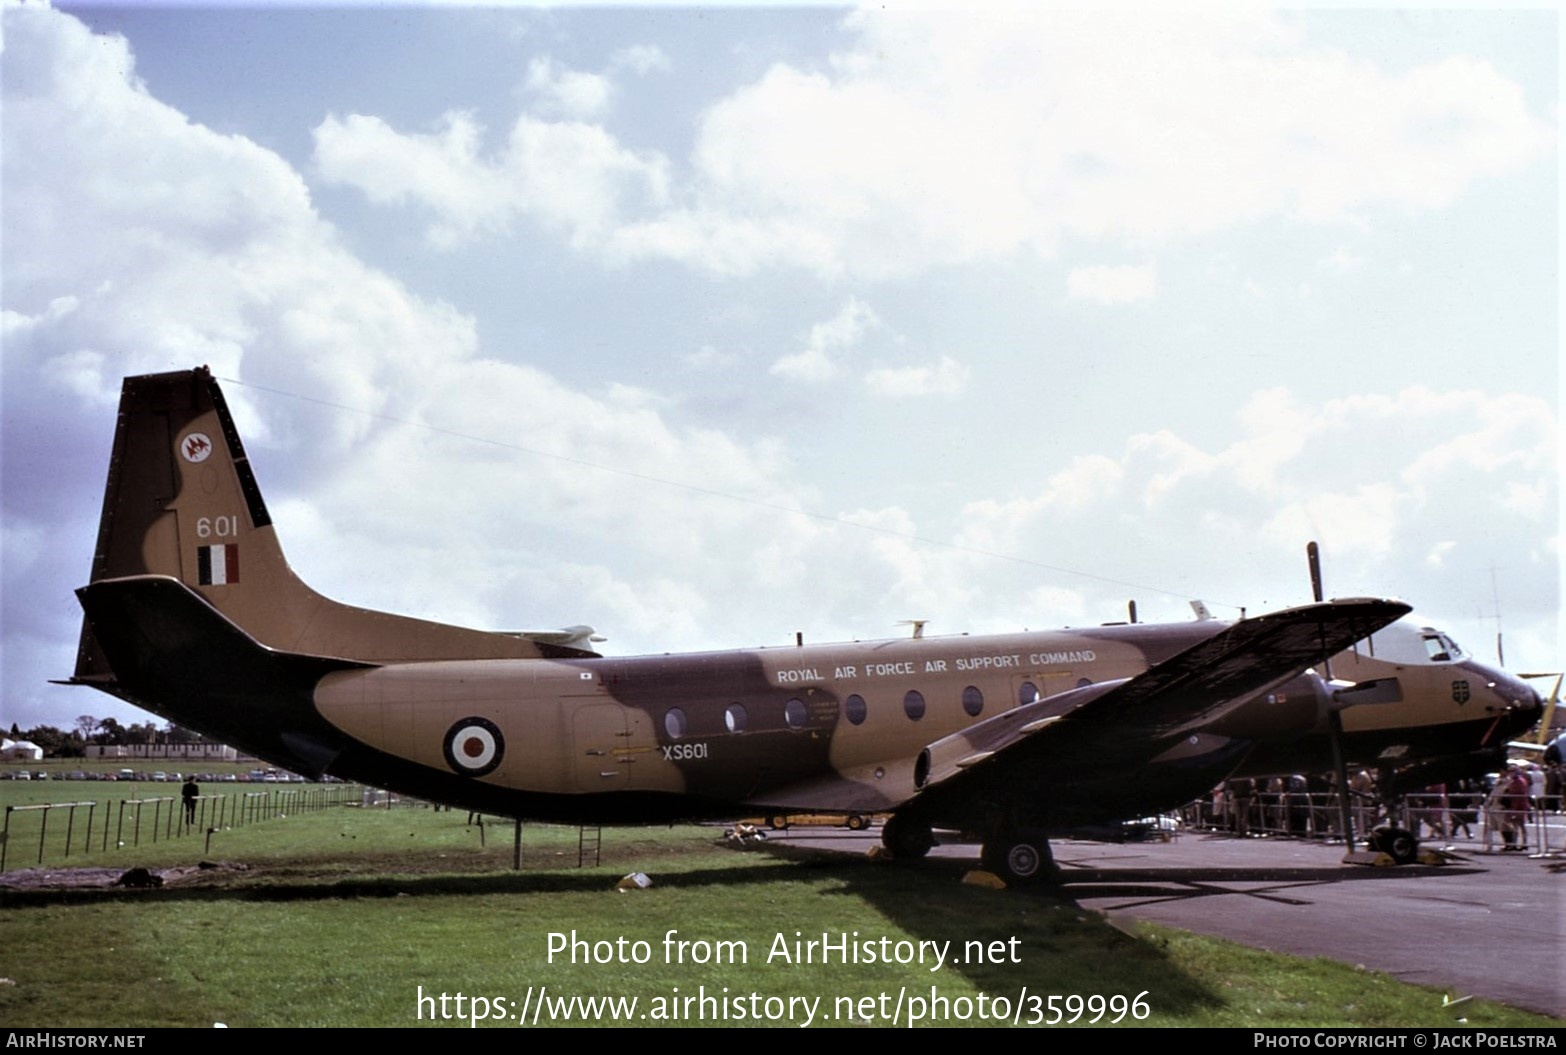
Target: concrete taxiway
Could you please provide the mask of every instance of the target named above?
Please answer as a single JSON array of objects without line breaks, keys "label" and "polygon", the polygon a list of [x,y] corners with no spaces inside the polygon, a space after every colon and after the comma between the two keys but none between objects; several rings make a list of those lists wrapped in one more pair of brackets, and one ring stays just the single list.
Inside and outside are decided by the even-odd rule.
[{"label": "concrete taxiway", "polygon": [[[1066,883],[1049,894],[1120,919],[1149,920],[1282,953],[1325,957],[1387,973],[1411,983],[1442,988],[1453,998],[1471,994],[1566,1019],[1566,861],[1486,851],[1477,843],[1457,843],[1448,865],[1375,868],[1342,864],[1343,846],[1283,838],[1240,838],[1219,834],[1186,833],[1169,842],[1103,843],[1058,840],[1052,844]],[[833,829],[798,828],[769,833],[768,846],[807,848],[862,855],[879,842],[877,831],[851,834]],[[946,842],[931,853],[954,868],[978,866],[978,845]]]}]

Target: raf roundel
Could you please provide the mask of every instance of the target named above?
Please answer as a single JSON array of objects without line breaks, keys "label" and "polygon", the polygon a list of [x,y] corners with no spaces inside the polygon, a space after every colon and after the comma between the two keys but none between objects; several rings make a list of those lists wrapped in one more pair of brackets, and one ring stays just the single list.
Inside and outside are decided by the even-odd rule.
[{"label": "raf roundel", "polygon": [[486,775],[497,768],[503,758],[504,742],[500,729],[488,719],[474,716],[462,719],[455,723],[446,734],[443,745],[445,759],[456,773],[477,777]]}]

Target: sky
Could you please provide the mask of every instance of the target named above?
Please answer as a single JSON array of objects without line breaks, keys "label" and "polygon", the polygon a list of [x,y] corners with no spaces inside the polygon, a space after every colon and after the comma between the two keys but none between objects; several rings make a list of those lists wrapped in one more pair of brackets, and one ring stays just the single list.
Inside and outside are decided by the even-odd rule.
[{"label": "sky", "polygon": [[593,624],[614,655],[900,636],[918,618],[932,635],[1091,625],[1125,618],[1129,599],[1146,621],[1191,619],[1194,598],[1224,619],[1309,602],[1305,542],[1320,540],[1329,596],[1400,596],[1479,657],[1523,671],[1560,669],[1559,15],[1553,11],[1124,6],[952,13],[917,7],[204,7],[6,3],[0,97],[0,716],[7,725],[144,714],[88,690],[47,684],[71,671],[122,376],[209,364],[224,384],[290,562],[318,590],[356,604],[496,630]]}]

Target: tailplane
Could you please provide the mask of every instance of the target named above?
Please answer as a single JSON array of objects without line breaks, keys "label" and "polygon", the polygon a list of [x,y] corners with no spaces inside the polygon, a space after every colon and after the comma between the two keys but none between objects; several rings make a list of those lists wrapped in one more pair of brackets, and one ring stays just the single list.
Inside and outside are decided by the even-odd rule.
[{"label": "tailplane", "polygon": [[112,683],[98,686],[127,701],[293,771],[320,775],[345,747],[343,735],[323,719],[312,705],[313,692],[321,679],[336,672],[363,669],[370,665],[357,661],[289,653],[265,647],[225,617],[195,591],[171,577],[152,575],[98,581],[77,591],[89,627],[116,675]]},{"label": "tailplane", "polygon": [[[257,481],[216,378],[205,369],[125,378],[91,578],[92,582],[155,574],[178,580],[258,643],[272,649],[374,663],[440,659],[521,658],[595,655],[590,651],[515,635],[469,629],[341,604],[317,593],[295,576],[282,551]],[[111,688],[114,674],[89,622],[84,622],[74,681]]]}]

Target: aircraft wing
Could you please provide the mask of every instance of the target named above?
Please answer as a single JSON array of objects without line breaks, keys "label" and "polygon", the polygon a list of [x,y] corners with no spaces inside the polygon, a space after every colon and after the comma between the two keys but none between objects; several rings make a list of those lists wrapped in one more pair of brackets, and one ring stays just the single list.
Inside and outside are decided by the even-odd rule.
[{"label": "aircraft wing", "polygon": [[1200,728],[1241,703],[1267,692],[1410,612],[1412,608],[1398,601],[1349,598],[1305,606],[1241,621],[1133,678],[1070,690],[1006,712],[929,745],[914,772],[921,799],[936,800],[975,793],[1019,777],[1086,771],[1106,765],[1129,767],[1179,749],[1181,737],[1199,737]]}]

